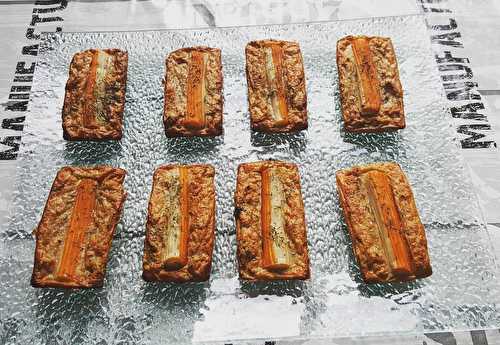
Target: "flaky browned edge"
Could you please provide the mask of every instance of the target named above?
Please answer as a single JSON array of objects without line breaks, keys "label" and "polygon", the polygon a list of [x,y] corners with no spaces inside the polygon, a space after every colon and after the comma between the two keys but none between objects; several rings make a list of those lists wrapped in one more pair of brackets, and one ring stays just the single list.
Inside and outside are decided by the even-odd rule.
[{"label": "flaky browned edge", "polygon": [[276,127],[268,126],[262,123],[256,123],[254,120],[254,111],[249,96],[252,86],[250,82],[249,71],[248,66],[250,65],[248,57],[248,47],[252,46],[261,45],[273,42],[281,42],[291,44],[298,44],[300,53],[299,52],[303,73],[304,71],[304,84],[305,82],[305,75],[303,59],[299,43],[294,41],[286,41],[270,39],[262,40],[250,41],[245,48],[246,68],[245,68],[247,83],[247,97],[251,123],[251,128],[253,131],[271,134],[276,133],[287,133],[300,131],[308,129],[307,100],[307,90],[305,84],[303,110],[304,111],[300,112],[302,121],[289,123],[289,125],[282,127]]},{"label": "flaky browned edge", "polygon": [[[352,168],[336,171],[336,183],[342,210],[347,227],[352,243],[353,253],[365,283],[377,283],[398,282],[411,281],[417,279],[425,278],[432,275],[432,267],[430,264],[423,270],[416,269],[413,276],[408,276],[406,280],[401,277],[392,276],[392,278],[385,280],[374,278],[372,279],[367,276],[368,270],[364,268],[360,261],[360,257],[358,253],[360,249],[355,239],[356,237],[355,231],[351,220],[350,213],[351,211],[348,205],[347,198],[342,188],[343,183],[340,176],[345,170],[349,170],[355,167],[350,167]],[[390,163],[396,165],[399,169],[399,173],[403,175],[405,183],[408,185],[414,209],[417,210],[412,189],[409,185],[409,182],[399,164],[395,163]],[[422,235],[426,240],[426,234],[423,225],[420,223],[422,230]],[[380,166],[380,163],[372,163],[365,166]],[[425,250],[428,258],[428,247],[426,246]],[[385,169],[380,170],[385,172]]]},{"label": "flaky browned edge", "polygon": [[[302,275],[293,275],[281,274],[270,272],[274,277],[267,279],[260,279],[249,276],[245,273],[244,266],[240,259],[241,255],[240,250],[240,235],[239,206],[236,199],[236,194],[234,199],[235,205],[235,209],[234,214],[236,227],[237,243],[237,253],[239,277],[242,280],[250,282],[265,281],[294,280],[306,280],[310,278],[310,262],[307,241],[307,228],[305,216],[305,209],[303,213],[303,220],[306,243],[304,250],[306,268]],[[237,180],[236,185],[237,186],[241,183],[240,169],[242,169],[246,166],[252,166],[259,165],[262,163],[269,163],[277,165],[294,166],[296,173],[300,175],[296,164],[282,161],[261,161],[257,162],[243,163],[238,166]],[[262,233],[258,234],[262,242]],[[304,208],[303,198],[302,201],[302,207]]]},{"label": "flaky browned edge", "polygon": [[[213,250],[215,239],[215,219],[212,222],[212,226],[210,232],[212,239],[212,245],[209,253],[207,253],[209,258],[209,263],[203,273],[203,274],[197,277],[190,274],[190,279],[185,279],[181,276],[172,274],[166,279],[163,279],[156,274],[151,270],[146,270],[144,267],[146,252],[149,248],[148,244],[149,238],[149,229],[151,225],[150,217],[152,205],[150,201],[148,203],[148,210],[146,230],[146,234],[144,242],[143,269],[142,278],[148,282],[170,282],[175,283],[198,282],[203,282],[208,280],[210,276],[213,254]],[[183,166],[187,166],[188,168],[203,167],[209,167],[215,170],[213,166],[209,164],[192,164],[188,165],[176,164],[166,164],[168,165],[163,165],[157,168],[154,173],[150,199],[153,191],[156,185],[156,176],[159,171]],[[211,210],[211,211],[215,218],[215,203],[215,201]],[[216,183],[213,180],[212,183]],[[215,185],[214,190],[215,192]]]},{"label": "flaky browned edge", "polygon": [[[106,267],[105,268],[101,279],[99,279],[92,281],[87,285],[81,285],[77,284],[52,281],[47,283],[40,281],[35,278],[35,272],[38,265],[39,258],[37,257],[39,242],[38,236],[36,238],[34,262],[32,276],[30,282],[31,286],[35,288],[39,288],[52,287],[57,288],[80,289],[101,288],[103,285]],[[114,233],[121,216],[123,210],[123,206],[128,194],[124,191],[118,212],[116,214],[111,224],[112,229],[110,239],[108,243],[108,249],[106,252],[106,258],[104,258],[106,262],[108,261],[109,253]],[[68,167],[62,167],[57,173],[51,186],[51,188],[41,217],[39,223],[40,224],[44,218],[47,211],[49,198],[53,191],[55,183],[61,171]],[[118,170],[122,170],[126,176],[126,170],[119,168],[109,167]],[[98,166],[93,169],[98,169],[105,168],[105,166]],[[39,224],[35,230],[35,232],[38,228]]]},{"label": "flaky browned edge", "polygon": [[[373,36],[354,36],[351,35],[344,37],[337,41],[336,50],[336,61],[339,81],[340,97],[344,127],[345,131],[351,133],[370,133],[393,132],[406,127],[406,117],[404,113],[404,103],[403,106],[403,115],[402,113],[403,125],[386,125],[359,127],[355,127],[349,126],[350,117],[350,113],[346,106],[344,96],[347,92],[344,88],[341,79],[345,78],[343,73],[340,67],[340,59],[341,53],[339,49],[339,45],[342,41],[346,40],[350,40],[355,37],[366,37],[370,39],[375,38],[383,38],[385,37]],[[400,81],[399,68],[397,59],[395,59],[396,71],[396,76]],[[391,47],[394,49],[391,42]]]},{"label": "flaky browned edge", "polygon": [[[64,121],[64,116],[69,110],[71,106],[69,103],[68,96],[73,90],[68,90],[68,83],[71,76],[71,69],[69,69],[68,78],[65,89],[65,95],[62,112],[62,117],[63,139],[69,141],[93,141],[100,142],[110,140],[121,140],[123,133],[123,115],[125,104],[125,98],[127,81],[128,65],[128,52],[115,48],[110,49],[103,49],[107,54],[114,55],[118,52],[123,52],[126,56],[126,61],[122,75],[123,84],[120,90],[123,91],[124,97],[122,106],[116,109],[116,116],[118,117],[120,124],[119,128],[113,129],[108,136],[102,138],[74,136],[67,131]],[[99,50],[97,49],[89,49],[75,54],[74,55],[70,64],[71,66],[74,62],[75,55],[90,51]]]},{"label": "flaky browned edge", "polygon": [[[223,135],[223,123],[224,119],[223,112],[224,101],[223,94],[223,79],[221,55],[221,50],[218,48],[213,48],[202,46],[198,46],[196,47],[182,48],[171,52],[165,60],[165,70],[164,93],[163,123],[166,137],[191,137],[195,136],[202,137],[213,137]],[[219,105],[221,121],[212,129],[207,126],[201,129],[189,129],[184,126],[179,130],[174,127],[179,122],[177,117],[175,124],[167,124],[166,105],[168,101],[166,92],[168,73],[168,68],[167,64],[169,57],[173,54],[181,51],[185,51],[189,52],[194,51],[201,51],[205,52],[216,53],[218,57],[219,76],[221,88],[217,91],[221,95]]]}]

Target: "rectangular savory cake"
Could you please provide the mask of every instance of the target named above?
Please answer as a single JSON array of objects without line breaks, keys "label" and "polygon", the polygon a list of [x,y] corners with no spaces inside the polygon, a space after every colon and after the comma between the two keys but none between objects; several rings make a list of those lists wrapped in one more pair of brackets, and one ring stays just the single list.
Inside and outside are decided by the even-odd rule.
[{"label": "rectangular savory cake", "polygon": [[238,247],[237,252],[240,278],[246,280],[267,280],[308,279],[310,274],[304,207],[301,192],[299,171],[295,164],[277,161],[262,161],[241,164],[238,169],[237,184],[235,196],[235,213]]},{"label": "rectangular savory cake", "polygon": [[256,131],[271,133],[300,131],[307,128],[308,124],[307,115],[307,102],[303,61],[299,44],[294,42],[272,40],[250,41],[246,47],[246,69],[248,89],[248,96],[251,124],[251,128]]},{"label": "rectangular savory cake", "polygon": [[193,47],[176,50],[169,54],[166,60],[166,67],[164,101],[164,129],[167,137],[192,136],[217,136],[223,134],[223,98],[222,94],[223,82],[221,56],[220,49],[205,47]]},{"label": "rectangular savory cake", "polygon": [[143,278],[147,281],[159,281],[182,282],[204,281],[208,280],[211,268],[215,226],[215,203],[214,168],[210,165],[203,165],[168,165],[158,168],[154,173],[152,189],[149,202],[143,263]]},{"label": "rectangular savory cake", "polygon": [[405,128],[405,119],[403,101],[403,92],[399,77],[398,66],[393,46],[390,38],[359,36],[348,36],[337,41],[337,65],[338,69],[342,111],[344,127],[347,132],[376,132],[391,131]]},{"label": "rectangular savory cake", "polygon": [[377,283],[393,281],[404,281],[427,277],[432,274],[428,252],[425,231],[418,214],[411,188],[405,174],[397,163],[376,163],[363,166],[358,166],[338,171],[336,177],[340,200],[344,215],[352,241],[353,250],[359,264],[363,279],[368,283]]},{"label": "rectangular savory cake", "polygon": [[122,169],[103,166],[86,168],[76,167],[65,167],[59,170],[54,181],[39,224],[35,231],[36,243],[34,266],[31,281],[32,286],[37,287],[88,288],[102,287],[109,252],[114,231],[119,220],[126,194],[123,187],[123,183],[126,172]]},{"label": "rectangular savory cake", "polygon": [[125,98],[127,75],[128,53],[118,49],[91,49],[74,54],[69,70],[69,78],[66,85],[64,104],[62,113],[63,129],[63,136],[65,140],[79,141],[88,140],[92,141],[113,140],[120,140],[122,136],[122,120],[125,103]]}]

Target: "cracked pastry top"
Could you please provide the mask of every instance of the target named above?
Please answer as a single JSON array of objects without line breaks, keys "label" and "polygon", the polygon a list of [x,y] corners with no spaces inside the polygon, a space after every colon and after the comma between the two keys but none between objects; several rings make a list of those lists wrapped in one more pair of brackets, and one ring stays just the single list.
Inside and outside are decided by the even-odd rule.
[{"label": "cracked pastry top", "polygon": [[126,172],[122,169],[102,166],[85,168],[77,167],[65,167],[59,170],[54,181],[38,226],[35,230],[36,242],[34,265],[31,281],[31,286],[38,287],[85,288],[101,287],[103,283],[109,250],[115,228],[119,220],[126,194],[123,187],[123,183]]},{"label": "cracked pastry top", "polygon": [[241,279],[254,281],[259,280],[273,280],[308,279],[310,275],[304,206],[301,193],[299,170],[295,164],[277,161],[261,161],[253,163],[244,163],[238,166],[237,185],[235,195],[235,216],[238,246],[237,253],[239,264],[239,274]]},{"label": "cracked pastry top", "polygon": [[65,96],[62,114],[63,130],[64,139],[72,141],[81,141],[88,140],[92,141],[115,140],[120,140],[122,136],[122,127],[125,98],[127,75],[128,53],[118,49],[92,49],[74,54],[69,70],[69,76],[66,86]]},{"label": "cracked pastry top", "polygon": [[337,41],[337,62],[341,100],[342,113],[345,131],[354,133],[363,132],[377,132],[392,131],[405,128],[405,119],[403,101],[403,91],[400,81],[397,61],[391,39],[382,37],[348,36]]},{"label": "cracked pastry top", "polygon": [[192,47],[176,50],[169,54],[166,60],[166,66],[164,100],[164,114],[163,119],[166,137],[193,136],[217,136],[223,134],[223,81],[221,55],[221,49],[205,47]]},{"label": "cracked pastry top", "polygon": [[211,268],[215,226],[215,203],[214,168],[210,165],[164,165],[155,171],[153,179],[153,185],[149,201],[143,262],[143,280],[150,281],[190,282],[208,280]]},{"label": "cracked pastry top", "polygon": [[270,133],[280,133],[304,130],[308,128],[307,109],[307,102],[303,62],[300,48],[298,43],[294,42],[271,40],[250,41],[246,47],[246,70],[248,90],[248,97],[251,125],[251,130]]},{"label": "cracked pastry top", "polygon": [[337,187],[346,223],[352,240],[353,250],[358,262],[364,281],[368,283],[378,283],[394,281],[406,281],[430,276],[432,272],[427,246],[427,241],[424,228],[419,217],[410,185],[404,173],[397,163],[376,163],[342,170],[336,172]]}]

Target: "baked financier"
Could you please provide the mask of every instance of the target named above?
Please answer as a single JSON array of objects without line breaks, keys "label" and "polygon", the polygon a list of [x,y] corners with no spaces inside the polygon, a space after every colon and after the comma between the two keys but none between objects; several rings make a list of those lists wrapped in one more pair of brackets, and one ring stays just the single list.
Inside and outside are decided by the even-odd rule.
[{"label": "baked financier", "polygon": [[295,164],[277,161],[260,161],[260,162],[240,164],[238,168],[237,183],[235,198],[235,213],[238,247],[237,253],[239,264],[239,274],[241,279],[253,281],[257,280],[309,279],[310,274],[304,208],[301,192],[299,171]]},{"label": "baked financier", "polygon": [[299,44],[294,42],[271,40],[262,40],[249,42],[246,47],[246,68],[248,91],[248,96],[251,124],[252,130],[270,133],[290,132],[302,130],[308,128],[307,111],[307,102],[303,62]]},{"label": "baked financier", "polygon": [[143,263],[143,280],[150,281],[191,282],[208,280],[210,274],[214,241],[215,219],[215,205],[214,168],[210,165],[167,165],[159,168],[155,171],[153,179],[153,186],[149,202]]},{"label": "baked financier", "polygon": [[36,241],[35,257],[31,285],[37,287],[86,288],[102,287],[109,252],[114,231],[119,220],[126,194],[123,187],[123,183],[126,172],[122,169],[102,166],[85,168],[77,167],[65,167],[59,170],[54,181],[39,224],[35,231]]},{"label": "baked financier", "polygon": [[342,111],[344,127],[347,132],[377,132],[392,131],[405,128],[405,120],[403,102],[403,92],[399,77],[398,66],[393,46],[390,38],[359,36],[348,36],[337,41],[337,61]]},{"label": "baked financier", "polygon": [[124,108],[127,76],[128,53],[118,49],[91,49],[74,54],[69,70],[69,78],[66,85],[64,104],[62,113],[63,131],[64,139],[73,141],[88,140],[92,141],[113,140],[120,140],[122,136],[122,121]]},{"label": "baked financier", "polygon": [[410,185],[404,173],[397,163],[376,163],[342,170],[336,173],[337,186],[344,215],[352,241],[354,253],[359,264],[363,279],[368,283],[377,283],[395,281],[405,281],[430,276],[432,272],[427,247],[427,242],[424,228],[420,220]]},{"label": "baked financier", "polygon": [[193,136],[217,136],[223,134],[223,99],[222,92],[223,82],[221,56],[220,49],[205,47],[193,47],[176,50],[169,54],[166,60],[165,91],[164,98],[164,115],[163,119],[166,137]]}]

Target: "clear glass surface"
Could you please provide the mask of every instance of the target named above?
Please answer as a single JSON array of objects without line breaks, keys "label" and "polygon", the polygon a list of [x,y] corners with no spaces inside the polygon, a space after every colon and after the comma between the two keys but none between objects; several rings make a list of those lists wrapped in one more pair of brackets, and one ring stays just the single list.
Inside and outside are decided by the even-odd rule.
[{"label": "clear glass surface", "polygon": [[[423,17],[407,16],[318,23],[175,31],[162,31],[48,34],[42,46],[34,84],[11,218],[0,238],[0,316],[7,342],[23,344],[55,343],[88,344],[156,344],[284,338],[305,338],[414,333],[492,327],[500,323],[497,306],[498,290],[494,259],[474,192],[453,138],[449,114],[440,83]],[[29,284],[33,261],[34,239],[31,233],[39,221],[50,186],[58,169],[66,165],[89,165],[106,164],[124,168],[128,171],[125,185],[128,195],[121,221],[114,237],[103,289],[80,291],[31,288]],[[412,283],[367,285],[362,282],[338,201],[334,174],[337,169],[378,161],[397,161],[408,175],[428,238],[433,276]],[[233,201],[238,163],[270,158],[299,163],[305,205],[312,276],[308,282],[247,283],[238,281]],[[211,278],[206,284],[152,284],[141,281],[142,255],[147,207],[153,170],[164,163],[212,163],[216,168],[217,210],[216,240]],[[404,94],[407,128],[396,133],[352,135],[345,132],[341,120],[336,62],[336,41],[349,34],[391,36],[397,55]],[[126,49],[129,53],[128,81],[123,140],[115,143],[66,142],[62,139],[61,112],[70,59],[78,51],[95,47]],[[296,134],[274,135],[250,133],[247,99],[244,50],[247,41],[266,38],[293,40],[300,42],[307,80],[309,129]],[[216,138],[165,138],[162,124],[164,59],[174,49],[195,45],[205,45],[222,48],[224,83],[224,136]]]}]

